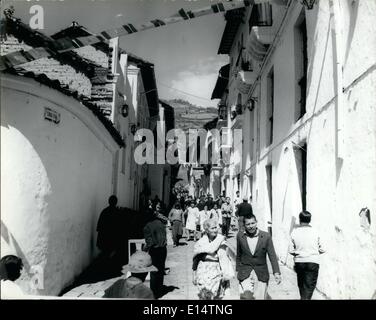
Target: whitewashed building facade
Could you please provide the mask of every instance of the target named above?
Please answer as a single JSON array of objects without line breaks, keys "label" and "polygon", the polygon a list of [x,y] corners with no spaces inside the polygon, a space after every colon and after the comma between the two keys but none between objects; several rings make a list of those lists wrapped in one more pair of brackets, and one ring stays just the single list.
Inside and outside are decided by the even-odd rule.
[{"label": "whitewashed building facade", "polygon": [[373,0],[358,1],[318,0],[310,11],[298,1],[273,1],[226,14],[226,26],[218,53],[229,55],[230,64],[227,78],[220,73],[212,98],[220,98],[218,128],[241,128],[243,137],[241,145],[232,147],[230,166],[222,166],[222,188],[232,197],[237,189],[244,195],[251,196],[254,212],[258,219],[260,228],[271,231],[280,262],[292,267],[293,262],[287,251],[290,232],[298,219],[299,212],[304,208],[312,213],[312,224],[320,230],[328,253],[323,255],[317,289],[327,297],[340,299],[353,298],[371,298],[376,290],[376,226],[374,221],[376,208],[376,82],[376,43],[375,32],[376,4]]}]

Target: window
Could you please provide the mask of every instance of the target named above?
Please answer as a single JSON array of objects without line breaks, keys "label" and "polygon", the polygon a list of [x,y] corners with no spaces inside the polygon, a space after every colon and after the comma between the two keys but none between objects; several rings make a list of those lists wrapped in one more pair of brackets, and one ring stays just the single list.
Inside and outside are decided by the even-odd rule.
[{"label": "window", "polygon": [[[270,164],[265,167],[266,169],[266,181],[268,197],[270,210],[270,220],[269,222],[271,223],[273,215],[273,202],[272,175],[272,165]],[[270,225],[268,228],[269,233],[272,234],[272,228]]]},{"label": "window", "polygon": [[273,140],[273,130],[274,102],[274,70],[272,67],[267,76],[267,97],[266,106],[267,104],[266,112],[266,116],[267,120],[266,129],[267,130],[266,135],[266,141],[267,145],[268,145],[272,144]]},{"label": "window", "polygon": [[296,23],[294,30],[295,52],[295,78],[296,86],[295,84],[296,100],[295,117],[295,121],[299,120],[306,112],[307,79],[308,58],[307,47],[307,31],[306,24],[305,11],[303,10]]},{"label": "window", "polygon": [[306,202],[307,188],[307,145],[308,144],[304,143],[300,145],[299,145],[294,148],[295,159],[297,172],[299,181],[299,185],[301,196],[302,210],[306,210],[306,206],[307,200]]}]

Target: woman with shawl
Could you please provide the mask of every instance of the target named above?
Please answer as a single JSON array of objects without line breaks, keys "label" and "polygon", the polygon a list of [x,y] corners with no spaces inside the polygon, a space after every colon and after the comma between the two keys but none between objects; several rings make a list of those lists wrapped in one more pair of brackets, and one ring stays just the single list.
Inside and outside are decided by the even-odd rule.
[{"label": "woman with shawl", "polygon": [[194,245],[193,268],[193,283],[197,286],[199,299],[203,300],[222,299],[231,285],[229,280],[235,276],[230,250],[224,236],[218,234],[218,222],[213,219],[208,219],[203,224],[205,232],[202,238]]}]

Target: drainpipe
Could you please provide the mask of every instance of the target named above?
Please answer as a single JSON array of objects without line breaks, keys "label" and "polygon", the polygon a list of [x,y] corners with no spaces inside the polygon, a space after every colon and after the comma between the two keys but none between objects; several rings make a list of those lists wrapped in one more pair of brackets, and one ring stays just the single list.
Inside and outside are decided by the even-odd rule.
[{"label": "drainpipe", "polygon": [[344,159],[345,146],[344,139],[344,124],[345,118],[344,111],[344,107],[343,100],[344,102],[343,87],[343,49],[342,28],[343,24],[340,4],[340,0],[330,0],[330,14],[333,21],[332,28],[332,32],[334,40],[334,44],[335,56],[334,56],[336,68],[335,71],[335,78],[337,102],[336,107],[336,123],[337,157],[343,159]]}]

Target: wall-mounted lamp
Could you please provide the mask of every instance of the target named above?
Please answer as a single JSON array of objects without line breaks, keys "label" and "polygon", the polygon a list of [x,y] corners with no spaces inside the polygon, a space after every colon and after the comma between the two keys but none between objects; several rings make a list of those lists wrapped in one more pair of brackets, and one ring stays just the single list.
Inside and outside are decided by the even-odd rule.
[{"label": "wall-mounted lamp", "polygon": [[129,107],[126,103],[122,105],[119,109],[120,114],[125,118],[128,116]]},{"label": "wall-mounted lamp", "polygon": [[302,1],[301,3],[309,10],[313,9],[314,3],[315,5],[315,0],[300,0]]},{"label": "wall-mounted lamp", "polygon": [[255,107],[256,98],[252,98],[248,101],[247,105],[247,109],[250,111],[253,111]]},{"label": "wall-mounted lamp", "polygon": [[218,106],[218,110],[219,118],[221,119],[225,119],[226,117],[227,108],[225,104],[219,104]]},{"label": "wall-mounted lamp", "polygon": [[136,131],[137,131],[137,127],[136,124],[130,124],[130,130],[133,135],[135,135]]}]

